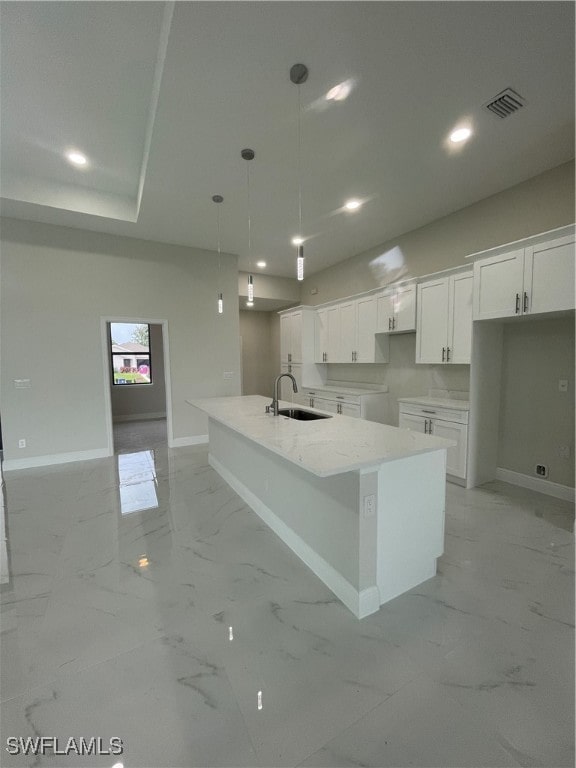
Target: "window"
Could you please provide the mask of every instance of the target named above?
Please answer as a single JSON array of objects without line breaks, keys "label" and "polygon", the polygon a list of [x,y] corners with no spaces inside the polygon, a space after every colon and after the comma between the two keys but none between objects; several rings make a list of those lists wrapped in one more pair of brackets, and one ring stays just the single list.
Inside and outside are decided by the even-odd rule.
[{"label": "window", "polygon": [[147,324],[123,323],[110,323],[110,329],[109,344],[111,360],[112,380],[114,385],[131,385],[135,384],[144,385],[152,384],[152,375],[149,336],[151,327]]}]

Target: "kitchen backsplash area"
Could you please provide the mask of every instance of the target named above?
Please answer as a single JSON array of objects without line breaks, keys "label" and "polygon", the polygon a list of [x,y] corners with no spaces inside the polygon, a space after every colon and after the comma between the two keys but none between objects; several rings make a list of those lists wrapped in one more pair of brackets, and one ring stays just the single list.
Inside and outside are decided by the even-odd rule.
[{"label": "kitchen backsplash area", "polygon": [[328,380],[358,384],[387,385],[389,394],[389,423],[393,426],[398,426],[398,398],[426,395],[456,399],[468,399],[470,376],[470,366],[446,364],[442,365],[415,364],[416,344],[416,333],[390,335],[390,361],[386,364],[340,364],[328,365]]}]

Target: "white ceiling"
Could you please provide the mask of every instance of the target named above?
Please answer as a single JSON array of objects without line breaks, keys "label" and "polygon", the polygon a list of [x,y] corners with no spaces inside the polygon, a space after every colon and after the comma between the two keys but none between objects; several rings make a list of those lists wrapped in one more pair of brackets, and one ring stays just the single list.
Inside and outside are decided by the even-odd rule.
[{"label": "white ceiling", "polygon": [[[176,2],[3,2],[1,7],[2,201],[4,215],[214,250],[216,246],[216,208],[211,195],[221,193],[222,250],[239,255],[239,269],[249,270],[247,227],[246,162],[239,157],[242,147],[254,148],[257,157],[251,163],[252,262],[265,258],[269,274],[294,276],[294,249],[289,240],[298,230],[297,118],[299,89],[289,81],[290,65],[301,61],[310,68],[309,80],[301,86],[303,221],[309,274],[524,180],[574,157],[574,4],[567,2],[499,2]],[[501,121],[482,106],[507,86],[526,98],[526,108]],[[463,119],[474,125],[474,137],[457,151],[446,148],[447,133]],[[356,84],[346,101],[328,102],[322,97],[330,88],[347,79]],[[63,159],[64,150],[77,147],[90,158],[90,168],[78,171]],[[359,213],[342,213],[343,202],[352,195],[366,201]]]}]

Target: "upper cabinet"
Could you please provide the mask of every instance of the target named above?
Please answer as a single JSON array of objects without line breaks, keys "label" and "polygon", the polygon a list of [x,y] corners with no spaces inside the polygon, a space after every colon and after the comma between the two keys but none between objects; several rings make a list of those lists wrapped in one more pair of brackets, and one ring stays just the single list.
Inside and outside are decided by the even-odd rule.
[{"label": "upper cabinet", "polygon": [[377,311],[377,333],[408,332],[416,330],[416,284],[408,284],[386,289],[376,297]]},{"label": "upper cabinet", "polygon": [[574,236],[570,235],[480,259],[474,263],[474,320],[501,318],[574,309],[575,305],[574,279],[575,275]]},{"label": "upper cabinet", "polygon": [[471,271],[467,271],[423,282],[418,285],[418,303],[416,349],[416,362],[432,364],[444,363],[457,364],[469,364],[471,355],[472,319],[472,294],[473,276]]},{"label": "upper cabinet", "polygon": [[321,308],[316,311],[316,340],[315,361],[321,363],[365,363],[388,362],[388,341],[376,338],[377,305],[375,294],[344,301],[337,304]]},{"label": "upper cabinet", "polygon": [[302,310],[281,314],[280,321],[281,353],[281,363],[302,363]]}]

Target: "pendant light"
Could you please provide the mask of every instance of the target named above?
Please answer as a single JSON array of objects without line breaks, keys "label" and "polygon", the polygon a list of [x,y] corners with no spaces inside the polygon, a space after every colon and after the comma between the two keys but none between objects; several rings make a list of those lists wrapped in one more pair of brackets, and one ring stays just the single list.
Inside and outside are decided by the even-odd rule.
[{"label": "pendant light", "polygon": [[221,291],[221,252],[220,229],[220,205],[223,201],[224,198],[220,195],[214,195],[211,200],[217,204],[217,238],[218,260],[218,285],[217,302],[218,314],[223,314],[223,294]]},{"label": "pendant light", "polygon": [[252,306],[254,299],[254,279],[251,273],[251,218],[250,195],[250,161],[254,159],[255,155],[254,151],[251,149],[243,149],[241,152],[241,157],[247,161],[246,167],[247,171],[247,198],[248,220],[248,250],[249,264],[248,287],[248,296],[247,300],[249,306]]},{"label": "pendant light", "polygon": [[[308,68],[303,64],[294,64],[290,70],[290,78],[291,82],[298,86],[298,116],[297,139],[297,160],[298,182],[298,200],[299,232],[298,239],[302,239],[302,186],[301,163],[301,102],[300,85],[308,79]],[[297,258],[296,262],[297,270],[297,280],[301,282],[304,278],[304,248],[302,242],[298,242],[297,246]]]}]

